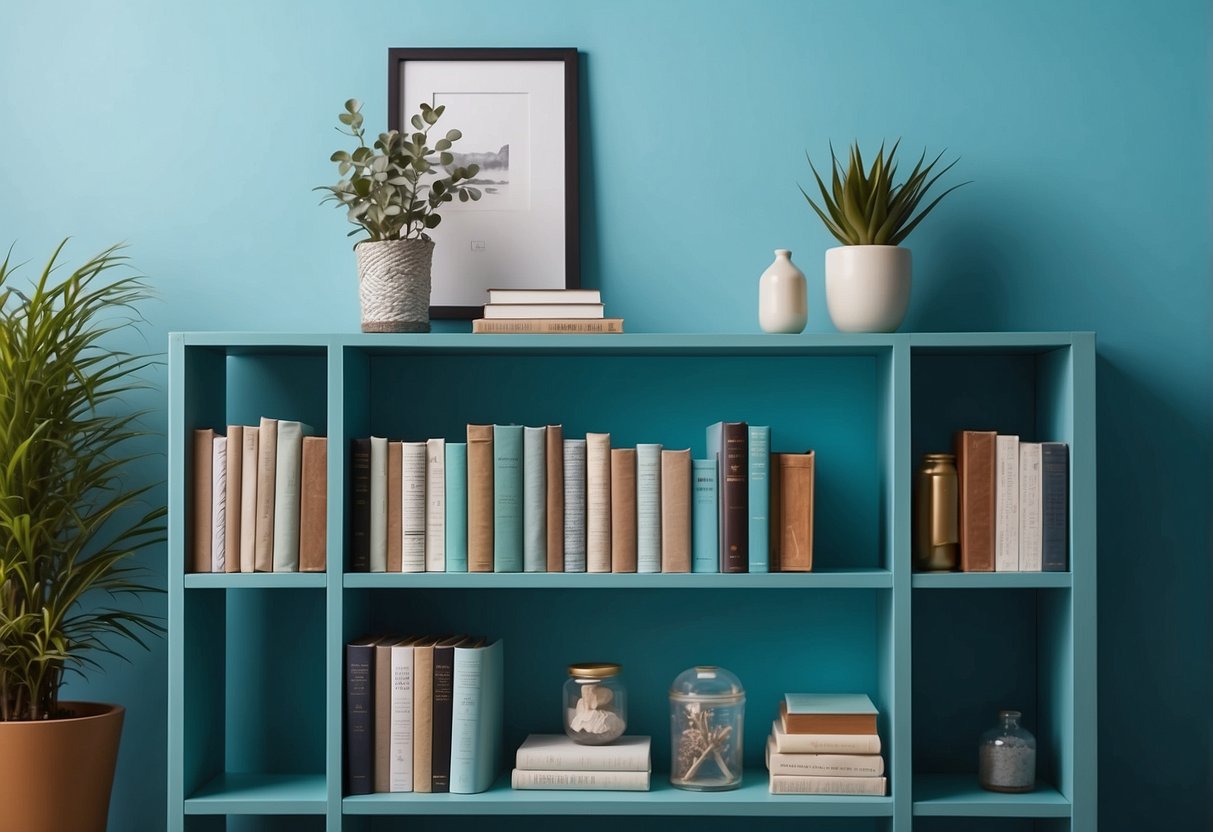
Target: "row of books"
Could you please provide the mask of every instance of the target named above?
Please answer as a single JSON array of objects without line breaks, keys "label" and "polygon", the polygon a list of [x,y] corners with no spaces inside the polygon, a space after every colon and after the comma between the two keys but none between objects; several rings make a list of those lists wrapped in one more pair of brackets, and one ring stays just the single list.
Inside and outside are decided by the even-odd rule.
[{"label": "row of books", "polygon": [[376,572],[734,572],[809,571],[812,567],[814,454],[769,454],[770,428],[739,423],[718,423],[707,428],[707,459],[692,459],[690,449],[671,450],[655,443],[612,449],[610,433],[588,433],[584,439],[564,438],[562,426],[467,425],[467,442],[449,442],[441,438],[402,443],[381,437],[354,440],[351,455],[352,507],[351,538],[352,570]]},{"label": "row of books", "polygon": [[1068,446],[1061,442],[1025,442],[1015,435],[1000,435],[994,431],[960,431],[955,438],[959,496],[959,550],[961,571],[1066,571],[1068,567],[1069,461]]},{"label": "row of books", "polygon": [[368,636],[346,645],[346,744],[347,794],[356,795],[378,792],[446,792],[469,794],[488,790],[496,776],[501,749],[503,642],[464,636]]},{"label": "row of books", "polygon": [[877,710],[866,694],[809,694],[787,693],[780,705],[780,717],[774,721],[766,749],[766,763],[769,773],[769,793],[774,794],[861,795],[882,796],[886,794],[887,782],[877,727]]},{"label": "row of books", "polygon": [[483,307],[483,317],[473,321],[473,333],[575,334],[608,333],[622,333],[623,319],[605,317],[605,310],[599,290],[583,289],[489,289],[489,303]]},{"label": "row of books", "polygon": [[190,547],[185,569],[194,572],[269,572],[324,571],[326,567],[327,439],[310,435],[313,429],[298,421],[261,418],[258,426],[229,425],[225,434],[210,428],[194,430],[192,454],[192,493]]},{"label": "row of books", "polygon": [[651,775],[650,737],[645,736],[622,736],[610,744],[595,746],[576,744],[568,735],[549,735],[531,734],[519,748],[511,777],[512,789],[524,790],[649,791]]}]

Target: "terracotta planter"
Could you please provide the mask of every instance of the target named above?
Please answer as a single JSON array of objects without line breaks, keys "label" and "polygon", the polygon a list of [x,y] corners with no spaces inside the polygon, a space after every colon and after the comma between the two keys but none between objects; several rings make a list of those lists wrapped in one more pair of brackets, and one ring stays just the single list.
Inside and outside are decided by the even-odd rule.
[{"label": "terracotta planter", "polygon": [[82,702],[63,702],[60,706],[78,716],[71,718],[33,722],[0,722],[0,828],[23,832],[105,832],[112,784],[125,709],[119,706]]}]

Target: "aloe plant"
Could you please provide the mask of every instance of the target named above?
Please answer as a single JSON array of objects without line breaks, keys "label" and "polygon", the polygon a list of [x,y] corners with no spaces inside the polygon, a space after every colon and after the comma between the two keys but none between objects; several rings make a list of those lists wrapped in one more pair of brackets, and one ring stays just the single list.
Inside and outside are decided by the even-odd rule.
[{"label": "aloe plant", "polygon": [[139,373],[154,362],[147,356],[111,350],[103,344],[112,334],[140,322],[135,306],[149,294],[143,279],[131,274],[109,281],[112,271],[128,267],[117,246],[108,248],[65,276],[55,264],[64,246],[62,242],[26,294],[11,285],[10,253],[0,265],[0,649],[0,721],[49,719],[61,715],[58,696],[66,673],[98,667],[99,653],[120,656],[114,642],[126,639],[146,647],[145,637],[163,630],[153,617],[115,606],[115,600],[160,591],[142,582],[144,570],[130,560],[139,550],[164,541],[164,506],[144,507],[144,499],[155,484],[129,485],[130,464],[145,455],[131,451],[131,445],[148,433],[137,426],[144,411],[133,412],[124,401],[129,394],[147,387]]},{"label": "aloe plant", "polygon": [[816,203],[801,186],[800,191],[833,236],[844,245],[899,245],[945,196],[968,182],[952,186],[937,197],[916,215],[915,210],[937,180],[956,164],[957,159],[932,176],[932,171],[943,156],[942,152],[924,167],[926,150],[903,183],[894,184],[897,168],[896,154],[900,140],[885,154],[884,144],[866,173],[858,141],[850,149],[849,163],[844,171],[831,143],[832,176],[831,189],[827,188],[810,158],[809,163],[819,188],[824,208]]}]

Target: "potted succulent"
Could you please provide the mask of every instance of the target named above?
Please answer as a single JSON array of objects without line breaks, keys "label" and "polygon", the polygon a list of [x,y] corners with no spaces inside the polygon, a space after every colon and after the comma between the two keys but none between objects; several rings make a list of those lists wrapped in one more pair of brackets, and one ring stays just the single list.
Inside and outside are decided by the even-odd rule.
[{"label": "potted succulent", "polygon": [[351,152],[339,150],[331,155],[342,178],[335,185],[316,188],[330,192],[322,201],[346,207],[348,220],[356,226],[349,237],[365,232],[368,238],[355,244],[360,280],[361,330],[365,332],[429,332],[430,275],[434,244],[427,233],[441,222],[440,207],[456,198],[462,201],[479,200],[482,192],[466,183],[479,172],[478,164],[458,165],[451,148],[463,135],[454,128],[430,145],[429,133],[446,109],[422,103],[410,122],[415,131],[410,134],[393,131],[382,133],[370,148],[366,145],[360,101],[347,100],[337,130],[358,140],[358,147]]},{"label": "potted succulent", "polygon": [[148,291],[137,275],[108,281],[111,270],[126,265],[117,247],[107,249],[65,276],[55,269],[62,242],[27,294],[12,286],[8,257],[0,265],[0,689],[0,826],[25,832],[104,832],[124,711],[120,706],[62,700],[59,693],[71,675],[96,667],[100,653],[121,657],[117,644],[124,640],[145,646],[143,637],[163,631],[154,619],[118,603],[155,589],[141,582],[142,569],[129,560],[137,551],[164,541],[164,507],[140,507],[153,485],[129,485],[129,464],[142,456],[130,445],[145,434],[124,398],[147,385],[137,378],[150,359],[105,348],[102,341],[117,331],[136,324],[131,312]]},{"label": "potted succulent", "polygon": [[900,244],[947,194],[966,183],[961,183],[946,190],[915,215],[918,206],[935,182],[955,164],[955,160],[933,176],[930,175],[943,154],[924,166],[925,151],[905,181],[895,184],[897,141],[886,155],[883,144],[869,170],[865,169],[858,142],[852,146],[848,165],[844,170],[831,145],[832,182],[829,190],[809,159],[823,201],[820,206],[801,188],[802,194],[841,246],[826,250],[826,283],[827,305],[832,322],[842,332],[892,332],[900,325],[908,305],[911,281],[911,252]]}]

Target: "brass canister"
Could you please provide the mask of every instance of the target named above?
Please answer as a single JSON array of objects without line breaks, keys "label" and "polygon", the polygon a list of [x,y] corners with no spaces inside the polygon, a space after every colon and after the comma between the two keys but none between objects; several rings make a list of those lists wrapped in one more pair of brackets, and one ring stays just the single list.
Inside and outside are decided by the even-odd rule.
[{"label": "brass canister", "polygon": [[914,513],[913,552],[915,569],[929,571],[942,571],[955,570],[958,564],[959,544],[958,515],[958,480],[954,453],[926,453],[917,474],[914,491]]}]

